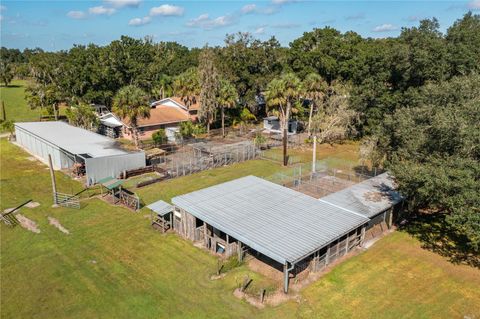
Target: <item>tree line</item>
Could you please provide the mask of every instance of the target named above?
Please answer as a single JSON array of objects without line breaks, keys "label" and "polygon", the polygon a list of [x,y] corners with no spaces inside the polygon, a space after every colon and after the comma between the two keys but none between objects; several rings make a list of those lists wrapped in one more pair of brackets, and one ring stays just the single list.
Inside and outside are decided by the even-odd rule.
[{"label": "tree line", "polygon": [[265,111],[279,116],[284,130],[291,117],[301,120],[309,133],[317,136],[322,143],[347,138],[362,138],[362,154],[376,166],[385,166],[393,172],[402,192],[408,196],[412,212],[427,211],[445,215],[444,224],[471,250],[478,252],[480,248],[480,204],[479,130],[480,16],[468,13],[451,25],[445,33],[440,32],[439,22],[434,18],[420,21],[417,26],[402,29],[399,36],[382,39],[365,38],[352,31],[343,33],[329,26],[307,32],[284,47],[273,37],[263,42],[246,33],[227,35],[223,46],[190,49],[175,42],[154,43],[151,38],[135,39],[125,36],[105,46],[79,45],[65,51],[45,52],[41,49],[23,50],[1,49],[0,78],[7,85],[14,76],[34,79],[28,90],[30,105],[54,111],[57,104],[63,102],[73,105],[84,103],[105,104],[131,120],[133,127],[138,118],[149,115],[142,107],[150,100],[176,95],[181,97],[187,106],[200,99],[199,119],[208,130],[211,126],[222,127],[252,116],[263,116]]}]

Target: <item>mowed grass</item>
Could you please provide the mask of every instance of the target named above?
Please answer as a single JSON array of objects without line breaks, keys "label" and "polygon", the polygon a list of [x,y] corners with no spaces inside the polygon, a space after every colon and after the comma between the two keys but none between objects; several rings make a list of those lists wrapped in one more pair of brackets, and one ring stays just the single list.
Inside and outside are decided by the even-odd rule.
[{"label": "mowed grass", "polygon": [[32,110],[28,105],[25,99],[25,88],[28,82],[24,80],[15,80],[7,87],[2,85],[0,88],[0,100],[4,102],[6,113],[7,119],[12,120],[15,122],[38,121],[40,116],[40,110]]},{"label": "mowed grass", "polygon": [[[213,281],[209,279],[216,269],[217,261],[215,257],[173,234],[163,235],[151,230],[145,211],[136,214],[123,208],[111,206],[98,199],[83,201],[81,210],[51,207],[51,189],[48,169],[43,164],[26,159],[30,156],[5,140],[0,139],[1,209],[12,207],[28,199],[39,201],[42,205],[34,209],[22,208],[20,212],[38,223],[41,233],[35,234],[20,227],[11,228],[1,225],[0,269],[1,289],[1,318],[350,318],[461,318],[468,316],[475,318],[480,316],[480,270],[464,266],[453,265],[443,258],[421,248],[419,242],[402,232],[397,232],[381,240],[368,250],[335,267],[332,271],[302,291],[299,300],[260,310],[234,297],[232,293],[247,273],[253,278],[252,293],[258,293],[260,288],[276,286],[273,282],[241,266],[228,273],[225,278]],[[173,196],[245,175],[268,176],[283,168],[275,163],[257,160],[204,172],[153,185],[137,191],[146,203],[159,199],[170,200]],[[80,190],[82,186],[57,172],[58,189],[65,192]],[[67,235],[48,224],[47,216],[56,217],[71,233]]]}]

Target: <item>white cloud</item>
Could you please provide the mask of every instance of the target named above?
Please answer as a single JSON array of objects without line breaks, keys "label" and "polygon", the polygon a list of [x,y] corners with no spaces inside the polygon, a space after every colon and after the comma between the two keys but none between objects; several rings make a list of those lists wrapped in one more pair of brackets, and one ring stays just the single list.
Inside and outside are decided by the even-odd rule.
[{"label": "white cloud", "polygon": [[272,3],[276,5],[282,5],[290,2],[294,2],[297,0],[272,0]]},{"label": "white cloud", "polygon": [[93,15],[111,15],[115,13],[116,11],[116,9],[103,6],[95,6],[97,7],[93,7],[89,8],[89,13]]},{"label": "white cloud", "polygon": [[82,19],[86,18],[86,14],[82,11],[78,11],[72,10],[74,11],[69,11],[67,14],[68,17],[74,19]]},{"label": "white cloud", "polygon": [[421,18],[418,16],[409,16],[407,19],[407,21],[411,22],[415,22],[420,20]]},{"label": "white cloud", "polygon": [[160,6],[151,8],[149,14],[151,16],[155,16],[159,15],[164,16],[179,16],[183,15],[184,11],[183,7],[166,4]]},{"label": "white cloud", "polygon": [[208,14],[201,14],[200,16],[187,22],[187,26],[192,27],[199,27],[208,30],[220,27],[224,27],[233,24],[234,20],[232,16],[228,15],[220,16],[216,18],[210,18]]},{"label": "white cloud", "polygon": [[385,32],[394,31],[398,29],[397,27],[391,24],[383,24],[378,26],[377,26],[371,31],[376,32]]},{"label": "white cloud", "polygon": [[472,0],[474,1],[470,1],[467,5],[468,8],[472,10],[480,10],[480,0]]},{"label": "white cloud", "polygon": [[0,5],[0,11],[4,11],[7,10],[7,7],[3,5]]},{"label": "white cloud", "polygon": [[4,16],[0,15],[0,21],[3,21],[3,17]]},{"label": "white cloud", "polygon": [[140,26],[145,25],[149,23],[150,23],[151,19],[149,16],[145,16],[147,17],[139,18],[135,18],[130,20],[128,24],[131,26]]},{"label": "white cloud", "polygon": [[265,27],[261,27],[257,28],[254,32],[254,34],[260,35],[258,34],[264,34],[265,32]]},{"label": "white cloud", "polygon": [[251,13],[256,11],[257,7],[255,4],[248,4],[244,6],[243,6],[241,10],[242,13],[245,14]]},{"label": "white cloud", "polygon": [[138,7],[142,1],[143,0],[104,0],[104,3],[109,6],[115,8],[132,7]]}]

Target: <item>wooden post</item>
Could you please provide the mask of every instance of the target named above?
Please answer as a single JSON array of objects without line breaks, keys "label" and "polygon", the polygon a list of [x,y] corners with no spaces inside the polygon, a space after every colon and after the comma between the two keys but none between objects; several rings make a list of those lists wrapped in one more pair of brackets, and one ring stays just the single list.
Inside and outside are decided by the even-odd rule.
[{"label": "wooden post", "polygon": [[347,254],[349,249],[349,241],[350,235],[349,233],[347,234],[346,245],[345,254]]},{"label": "wooden post", "polygon": [[238,257],[238,261],[241,262],[243,261],[243,257],[242,244],[240,241],[237,241],[237,249]]},{"label": "wooden post", "polygon": [[260,294],[260,302],[262,303],[264,302],[265,294],[266,290],[265,289],[261,289]]},{"label": "wooden post", "polygon": [[314,136],[313,141],[313,146],[312,163],[312,174],[315,174],[316,172],[316,150],[317,138],[318,137]]},{"label": "wooden post", "polygon": [[226,234],[226,256],[228,257],[230,255],[229,252],[230,251],[229,246],[229,236],[230,235]]},{"label": "wooden post", "polygon": [[393,221],[393,208],[394,210],[393,206],[389,211],[388,217],[388,221],[387,223],[388,229],[391,229]]},{"label": "wooden post", "polygon": [[330,259],[330,243],[329,246],[328,245],[325,259],[325,265],[326,267],[329,263]]},{"label": "wooden post", "polygon": [[209,249],[208,245],[207,230],[207,224],[208,223],[204,222],[204,246],[208,249]]},{"label": "wooden post", "polygon": [[7,120],[6,115],[6,113],[5,104],[3,100],[1,101],[2,115],[2,120],[5,121]]},{"label": "wooden post", "polygon": [[58,204],[57,199],[57,189],[56,184],[55,175],[52,162],[51,154],[48,155],[49,161],[49,166],[51,178],[53,194],[53,200],[55,205]]},{"label": "wooden post", "polygon": [[363,247],[365,236],[365,234],[366,226],[362,226],[361,232],[360,245],[362,247]]}]

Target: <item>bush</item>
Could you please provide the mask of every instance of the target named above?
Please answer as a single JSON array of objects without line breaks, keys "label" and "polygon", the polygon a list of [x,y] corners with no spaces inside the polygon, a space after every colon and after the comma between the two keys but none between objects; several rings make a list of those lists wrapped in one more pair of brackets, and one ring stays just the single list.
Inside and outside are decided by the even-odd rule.
[{"label": "bush", "polygon": [[198,124],[194,124],[191,120],[187,122],[182,122],[180,126],[180,134],[183,138],[196,137],[199,135],[203,134],[207,131],[205,129],[202,125]]},{"label": "bush", "polygon": [[155,144],[163,144],[167,142],[167,137],[164,129],[159,129],[159,130],[153,133],[152,136],[152,140],[153,140]]}]

